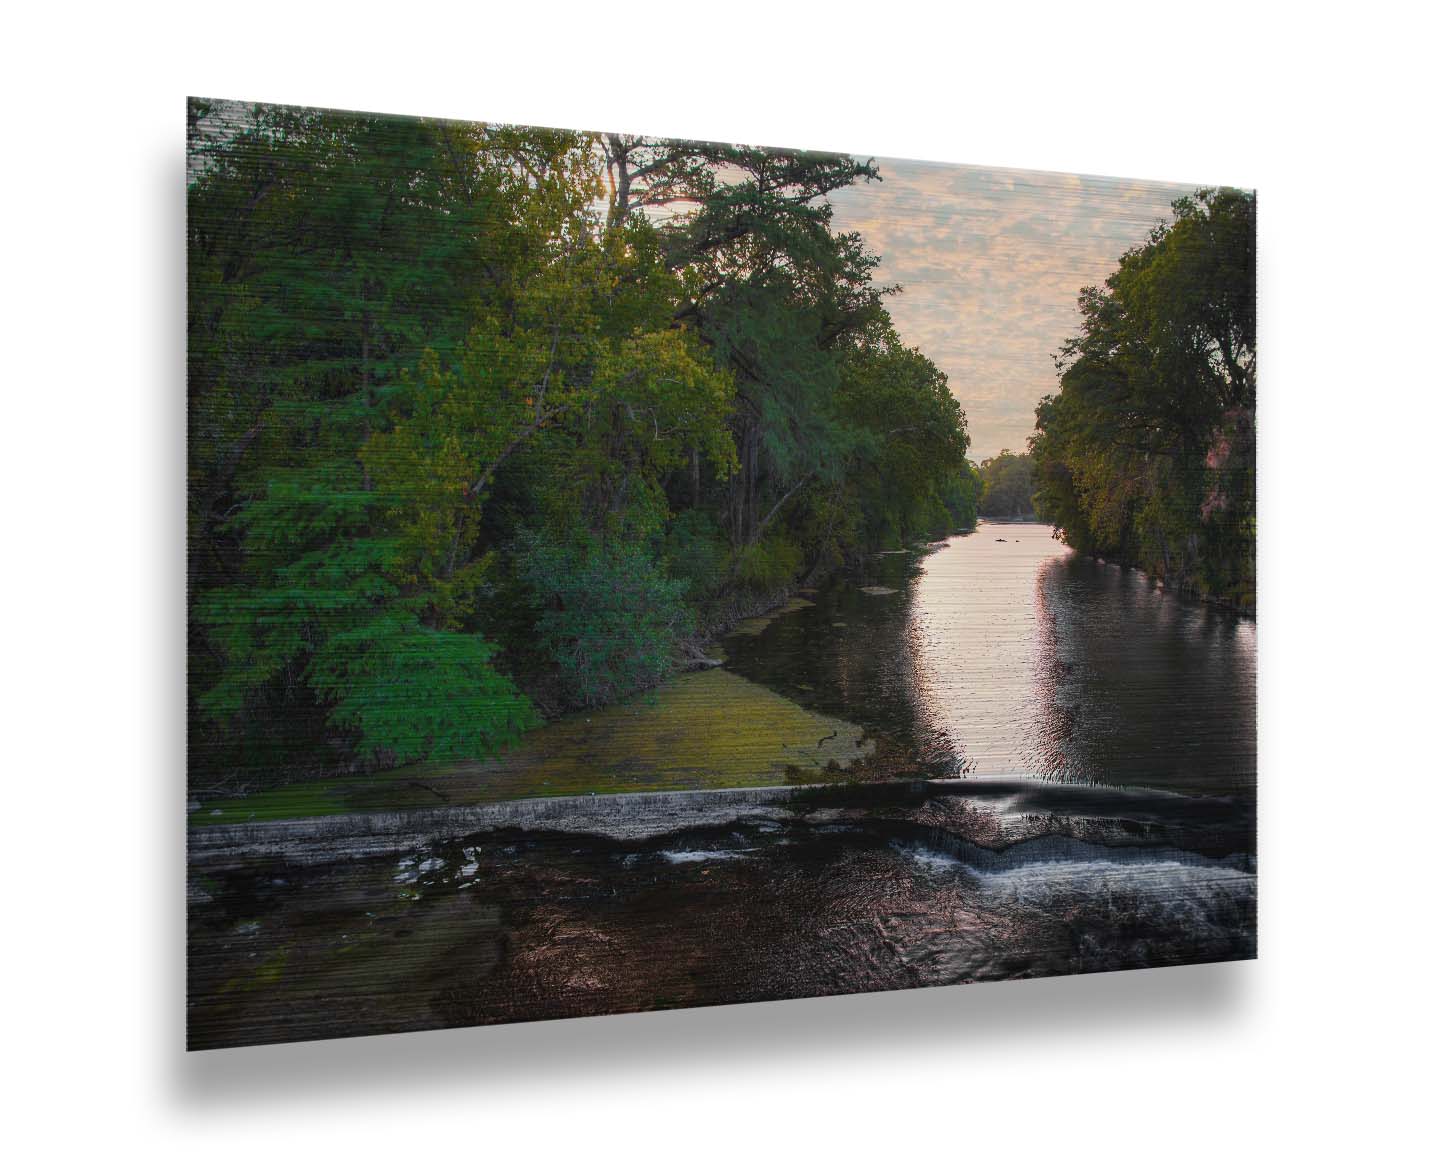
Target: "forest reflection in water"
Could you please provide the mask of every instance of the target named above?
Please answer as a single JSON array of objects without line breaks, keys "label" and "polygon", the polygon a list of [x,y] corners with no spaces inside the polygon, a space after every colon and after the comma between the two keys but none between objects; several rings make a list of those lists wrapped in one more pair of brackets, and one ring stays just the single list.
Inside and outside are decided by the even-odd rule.
[{"label": "forest reflection in water", "polygon": [[731,640],[729,667],[822,712],[861,722],[880,745],[881,772],[891,774],[1014,776],[1198,792],[1248,790],[1255,782],[1255,624],[1229,610],[1165,592],[1158,582],[1138,572],[1076,554],[1055,539],[1046,524],[983,522],[973,535],[955,538],[918,562],[910,555],[878,557],[868,590],[851,582],[820,591],[815,610],[788,614],[760,635]]}]

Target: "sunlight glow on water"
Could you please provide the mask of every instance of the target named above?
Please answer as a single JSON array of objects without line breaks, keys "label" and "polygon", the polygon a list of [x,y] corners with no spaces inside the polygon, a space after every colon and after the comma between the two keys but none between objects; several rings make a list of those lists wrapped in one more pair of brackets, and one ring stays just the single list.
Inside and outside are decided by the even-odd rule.
[{"label": "sunlight glow on water", "polygon": [[1255,625],[1227,610],[1162,590],[1154,580],[1138,572],[1077,555],[1052,538],[1047,525],[982,524],[980,530],[926,559],[911,600],[922,645],[917,657],[928,711],[938,714],[966,769],[976,775],[1024,773],[1054,779],[1209,790],[1253,786],[1255,762]]},{"label": "sunlight glow on water", "polygon": [[953,538],[929,556],[881,557],[865,580],[895,588],[894,596],[864,595],[848,584],[823,591],[814,609],[778,619],[761,635],[732,642],[730,667],[818,711],[858,722],[881,745],[884,773],[982,777],[1022,775],[1049,780],[1220,792],[1253,787],[1255,776],[1255,624],[1226,609],[1164,590],[1144,574],[1078,555],[1053,538],[1047,525],[982,522],[975,534]]},{"label": "sunlight glow on water", "polygon": [[1063,727],[1050,707],[1052,670],[1048,658],[1053,647],[1052,624],[1042,599],[1038,574],[1069,554],[1044,525],[982,524],[974,535],[952,540],[949,546],[923,561],[923,576],[914,582],[911,637],[924,711],[953,741],[961,766],[973,774],[1025,773],[1045,776],[1063,759]]}]

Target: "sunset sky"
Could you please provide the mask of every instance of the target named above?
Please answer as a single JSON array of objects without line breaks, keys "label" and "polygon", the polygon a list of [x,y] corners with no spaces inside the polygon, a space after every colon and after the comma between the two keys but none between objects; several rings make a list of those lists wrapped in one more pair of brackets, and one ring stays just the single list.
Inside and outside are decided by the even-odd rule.
[{"label": "sunset sky", "polygon": [[882,180],[833,193],[836,229],[861,231],[871,249],[882,257],[877,279],[905,287],[887,303],[904,341],[917,346],[945,371],[968,416],[972,458],[979,462],[1004,448],[1024,452],[1037,400],[1058,388],[1051,356],[1076,328],[1075,300],[1081,287],[1102,282],[1124,251],[1143,240],[1156,220],[1168,216],[1170,202],[1194,187],[1129,180],[879,159]]}]

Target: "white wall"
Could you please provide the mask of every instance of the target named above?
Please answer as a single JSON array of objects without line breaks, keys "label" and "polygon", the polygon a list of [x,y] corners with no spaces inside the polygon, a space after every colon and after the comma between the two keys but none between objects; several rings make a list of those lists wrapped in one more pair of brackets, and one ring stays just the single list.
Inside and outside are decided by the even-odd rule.
[{"label": "white wall", "polygon": [[[1263,15],[1258,4],[956,6],[904,2],[473,5],[257,3],[15,10],[7,17],[4,473],[10,730],[3,755],[12,839],[5,911],[9,1124],[23,1146],[99,1146],[130,1133],[157,1147],[900,1147],[1324,1145],[1337,1140],[1395,1147],[1429,1103],[1434,1015],[1430,827],[1436,804],[1433,500],[1435,239],[1433,35],[1416,8],[1382,2]],[[182,102],[187,93],[799,145],[881,154],[1258,187],[1262,202],[1261,959],[1256,963],[182,1056],[183,367]]]}]

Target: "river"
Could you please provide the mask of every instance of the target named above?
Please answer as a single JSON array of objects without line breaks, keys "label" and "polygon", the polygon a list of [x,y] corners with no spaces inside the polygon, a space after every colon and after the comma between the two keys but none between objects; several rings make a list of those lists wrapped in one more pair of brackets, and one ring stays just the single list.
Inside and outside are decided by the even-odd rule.
[{"label": "river", "polygon": [[1244,958],[1255,955],[1255,623],[1226,610],[1172,594],[1144,575],[1071,553],[1039,524],[986,523],[930,552],[878,556],[864,577],[813,590],[813,605],[725,641],[727,668],[821,714],[859,724],[876,747],[849,785],[801,791],[762,811],[635,840],[515,829],[487,832],[384,858],[302,868],[262,861],[205,874],[189,922],[189,1043],[204,1047]]},{"label": "river", "polygon": [[819,610],[788,614],[756,637],[733,637],[727,667],[827,714],[859,721],[894,752],[889,767],[898,774],[913,762],[932,775],[1023,776],[1059,781],[1200,791],[1246,789],[1255,785],[1255,622],[1190,598],[1166,594],[1157,581],[1136,571],[1078,555],[1054,539],[1048,526],[1031,523],[982,523],[979,530],[917,561],[909,555],[878,557],[872,584],[836,583],[818,597]]}]

